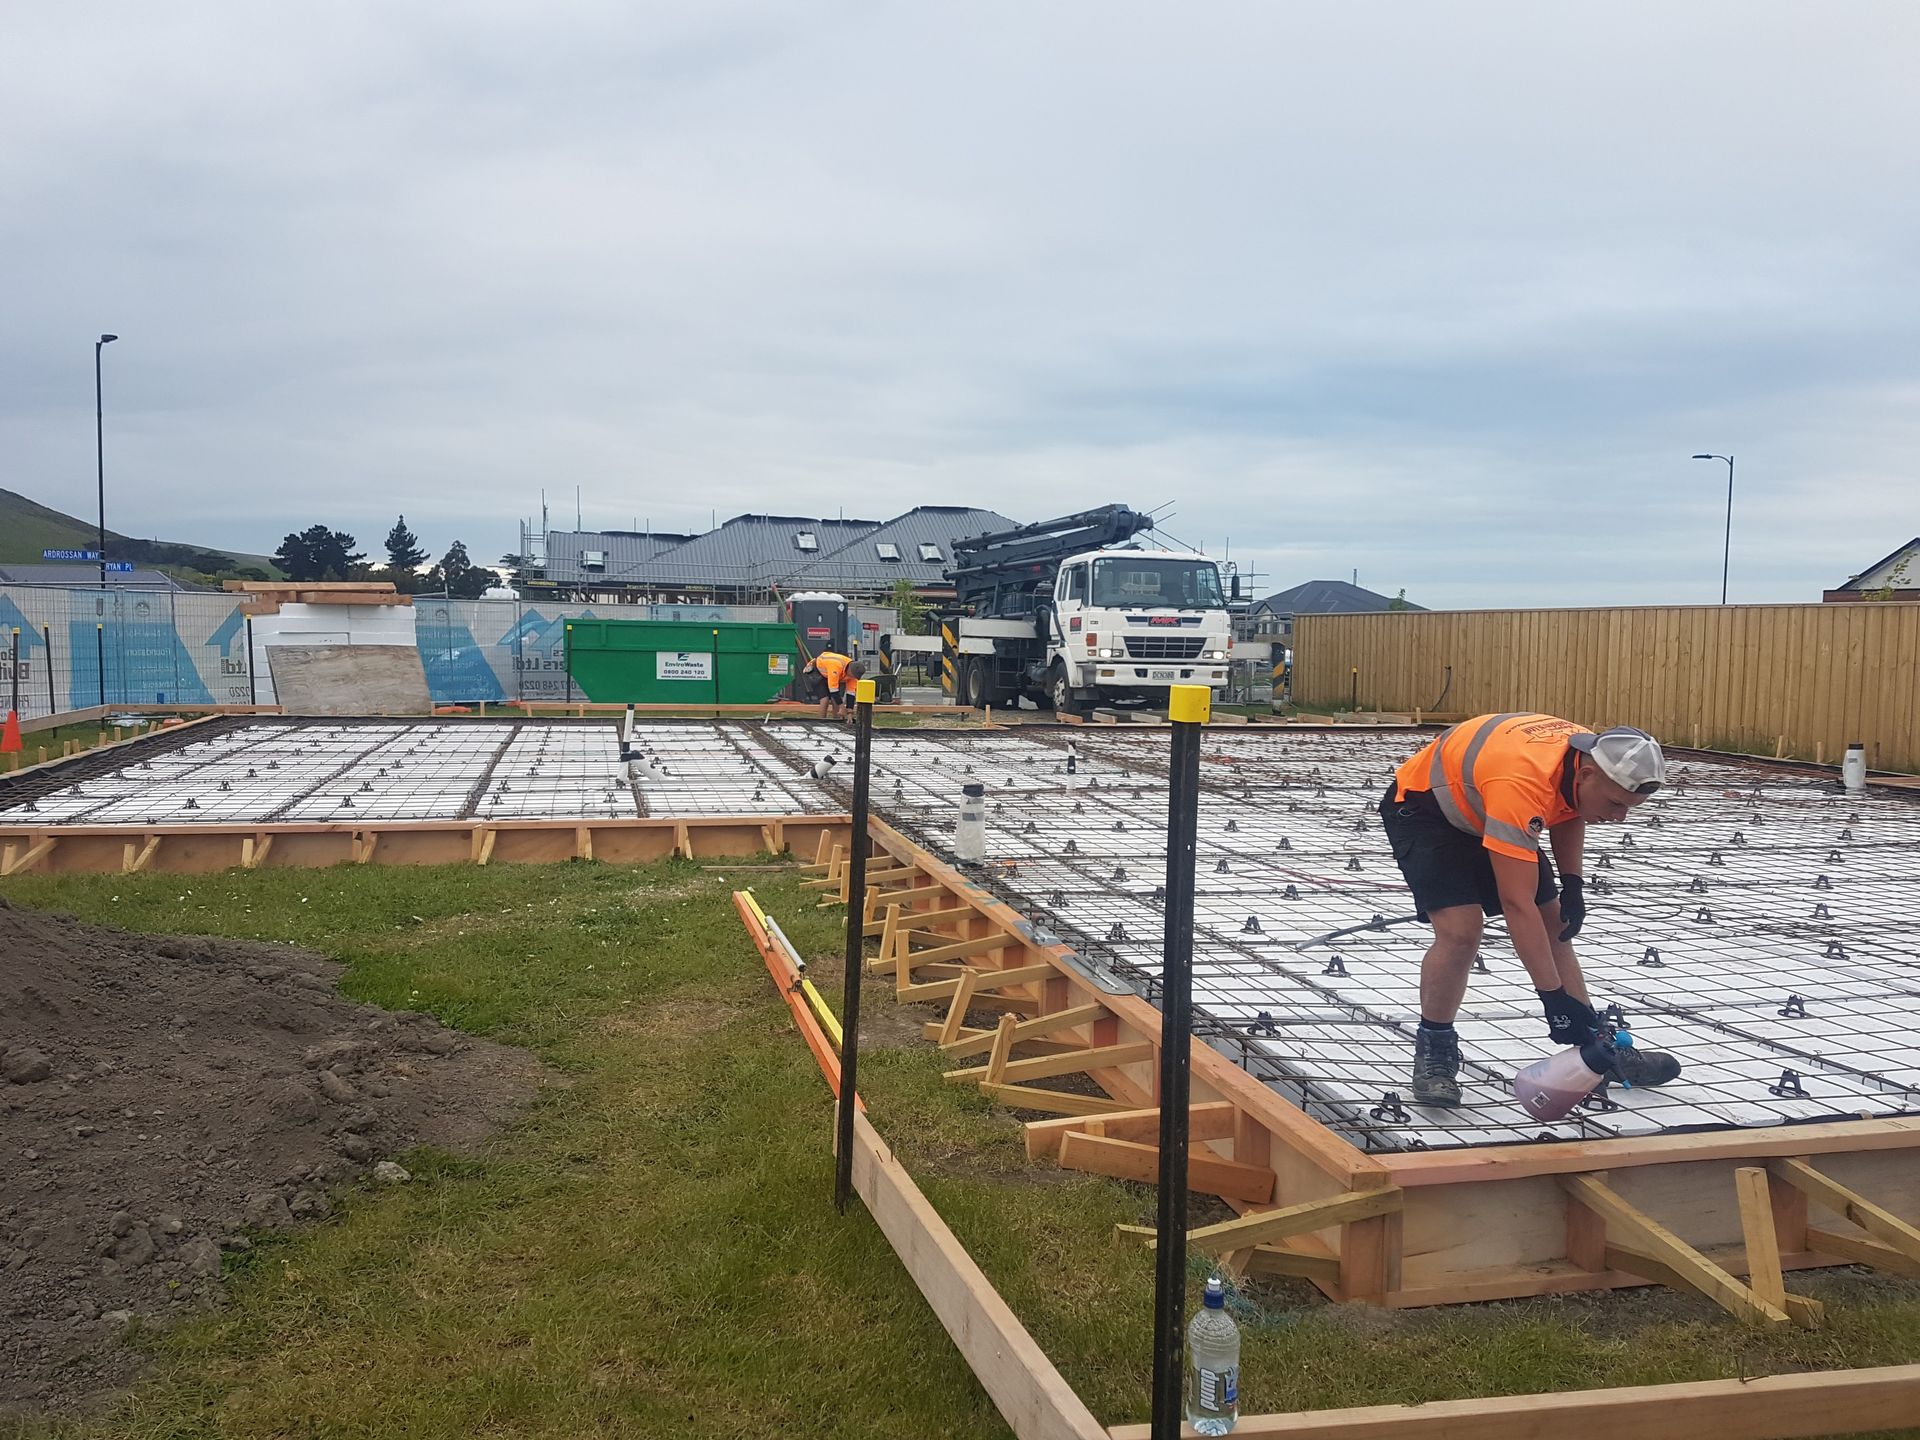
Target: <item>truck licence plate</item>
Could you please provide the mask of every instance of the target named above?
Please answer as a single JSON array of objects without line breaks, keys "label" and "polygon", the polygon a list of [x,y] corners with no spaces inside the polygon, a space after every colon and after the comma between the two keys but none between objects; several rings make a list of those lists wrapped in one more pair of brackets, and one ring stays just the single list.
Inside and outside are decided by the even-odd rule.
[{"label": "truck licence plate", "polygon": [[1149,671],[1149,680],[1158,682],[1162,681],[1171,682],[1177,679],[1177,671],[1170,669],[1157,669]]}]

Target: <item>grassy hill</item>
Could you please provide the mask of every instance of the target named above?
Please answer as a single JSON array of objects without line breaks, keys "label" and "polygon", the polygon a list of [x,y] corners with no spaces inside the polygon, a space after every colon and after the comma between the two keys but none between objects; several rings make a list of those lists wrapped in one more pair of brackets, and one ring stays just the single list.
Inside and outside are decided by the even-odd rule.
[{"label": "grassy hill", "polygon": [[[0,488],[0,564],[40,563],[43,549],[94,549],[99,536],[94,523],[60,512],[11,490]],[[109,558],[132,560],[143,565],[172,570],[187,568],[204,571],[204,567],[183,558],[155,557],[149,547],[160,547],[222,557],[231,564],[216,568],[231,569],[255,567],[276,578],[281,573],[268,556],[226,550],[182,541],[144,541],[108,530]]]}]

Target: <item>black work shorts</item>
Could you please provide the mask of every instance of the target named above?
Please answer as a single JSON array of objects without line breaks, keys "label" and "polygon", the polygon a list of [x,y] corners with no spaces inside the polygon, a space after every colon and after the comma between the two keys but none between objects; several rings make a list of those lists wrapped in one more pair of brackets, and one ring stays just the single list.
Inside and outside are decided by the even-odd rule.
[{"label": "black work shorts", "polygon": [[844,690],[835,690],[830,692],[827,698],[834,708],[845,708],[853,703],[854,698],[851,692]]},{"label": "black work shorts", "polygon": [[[1490,856],[1479,836],[1459,830],[1447,821],[1430,792],[1409,791],[1405,803],[1395,803],[1396,785],[1390,784],[1378,810],[1397,864],[1411,889],[1420,921],[1428,921],[1432,910],[1477,904],[1489,917],[1504,913]],[[1556,899],[1559,893],[1552,865],[1544,851],[1538,855],[1539,878],[1534,902],[1541,907]]]}]

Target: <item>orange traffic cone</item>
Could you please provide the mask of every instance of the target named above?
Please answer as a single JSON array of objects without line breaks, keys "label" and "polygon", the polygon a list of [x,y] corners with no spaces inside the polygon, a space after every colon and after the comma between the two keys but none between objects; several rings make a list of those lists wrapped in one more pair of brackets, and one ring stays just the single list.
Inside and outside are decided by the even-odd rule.
[{"label": "orange traffic cone", "polygon": [[3,731],[0,732],[0,754],[23,751],[23,743],[17,713],[9,709]]}]

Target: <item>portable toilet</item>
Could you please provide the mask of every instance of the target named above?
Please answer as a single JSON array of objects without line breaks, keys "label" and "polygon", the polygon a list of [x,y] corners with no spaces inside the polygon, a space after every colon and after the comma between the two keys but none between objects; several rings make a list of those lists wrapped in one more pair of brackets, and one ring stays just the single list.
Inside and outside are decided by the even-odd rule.
[{"label": "portable toilet", "polygon": [[823,592],[799,592],[789,598],[795,633],[804,655],[810,657],[827,650],[849,655],[849,608],[847,600],[841,595]]}]

